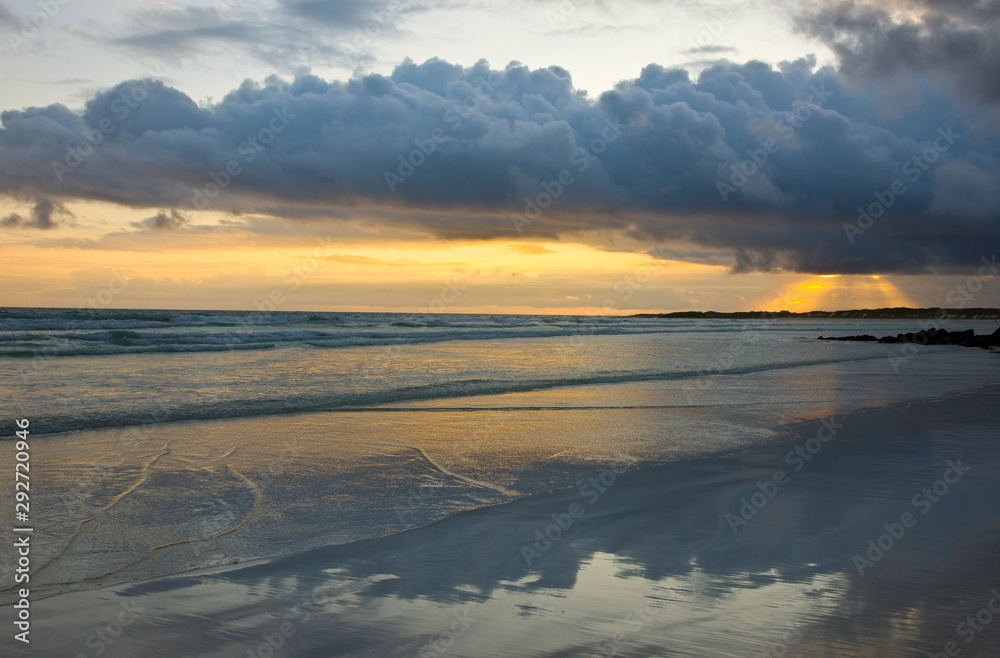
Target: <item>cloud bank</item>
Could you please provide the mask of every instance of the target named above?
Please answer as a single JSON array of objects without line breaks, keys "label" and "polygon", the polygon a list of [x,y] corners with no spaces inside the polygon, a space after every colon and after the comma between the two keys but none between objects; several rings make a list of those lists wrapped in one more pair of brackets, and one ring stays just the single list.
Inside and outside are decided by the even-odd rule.
[{"label": "cloud bank", "polygon": [[[892,72],[911,77],[920,91],[916,103],[886,111],[874,89],[849,62],[849,48],[841,71],[817,67],[811,57],[773,67],[760,62],[716,64],[693,79],[686,71],[653,64],[593,99],[574,88],[569,71],[557,66],[532,70],[515,62],[498,71],[482,61],[468,68],[435,59],[401,64],[388,76],[374,74],[333,82],[306,73],[290,81],[271,76],[261,84],[247,81],[215,104],[204,106],[157,80],[127,81],[94,96],[79,113],[58,105],[0,112],[0,193],[20,198],[97,199],[161,211],[142,226],[185,231],[186,212],[204,209],[268,214],[289,219],[335,222],[363,215],[384,226],[451,239],[570,239],[658,254],[677,244],[729,252],[736,270],[864,273],[964,271],[994,250],[1000,236],[1000,143],[987,80],[954,93],[915,70]],[[847,4],[826,20],[832,40],[843,40],[845,20],[876,11]],[[317,11],[310,3],[298,3],[303,12]],[[859,53],[872,46],[853,40]]]}]

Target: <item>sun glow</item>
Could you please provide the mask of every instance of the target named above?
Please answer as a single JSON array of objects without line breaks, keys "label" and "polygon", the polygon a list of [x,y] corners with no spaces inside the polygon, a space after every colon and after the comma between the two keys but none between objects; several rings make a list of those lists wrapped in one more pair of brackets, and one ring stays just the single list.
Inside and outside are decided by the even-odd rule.
[{"label": "sun glow", "polygon": [[878,275],[814,275],[786,286],[769,305],[772,310],[793,310],[798,311],[835,310],[855,308],[878,308],[917,305],[887,279]]},{"label": "sun glow", "polygon": [[[218,212],[192,215],[188,224],[166,231],[148,228],[149,210],[124,209],[100,202],[72,203],[73,220],[59,232],[9,233],[0,251],[6,266],[0,277],[6,305],[77,307],[123,279],[129,282],[108,304],[117,308],[214,308],[251,309],[274,295],[281,310],[342,310],[411,311],[428,306],[448,284],[463,292],[445,312],[620,314],[653,311],[714,310],[829,310],[914,304],[881,275],[732,275],[725,264],[705,264],[657,259],[641,252],[604,250],[586,244],[552,241],[442,241],[398,232],[390,237],[362,224],[298,225],[267,217],[234,218]],[[25,211],[9,201],[0,212]]]}]

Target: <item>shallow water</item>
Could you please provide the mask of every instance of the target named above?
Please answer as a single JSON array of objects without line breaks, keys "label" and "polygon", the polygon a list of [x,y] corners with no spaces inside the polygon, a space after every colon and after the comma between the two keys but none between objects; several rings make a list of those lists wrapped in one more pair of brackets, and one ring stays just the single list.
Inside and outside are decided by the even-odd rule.
[{"label": "shallow water", "polygon": [[534,391],[401,402],[323,412],[87,430],[33,438],[33,496],[37,542],[33,580],[36,596],[169,574],[401,532],[459,512],[570,486],[595,470],[631,467],[730,452],[785,437],[795,421],[822,419],[902,402],[931,400],[997,380],[998,361],[980,350],[930,351],[906,364],[908,373],[896,374],[886,358],[851,359],[811,366],[784,367],[690,380],[672,379],[550,388]]},{"label": "shallow water", "polygon": [[[34,419],[35,432],[55,432],[202,419],[255,417],[411,400],[428,400],[605,383],[679,380],[689,388],[711,386],[712,375],[753,373],[802,365],[832,365],[866,359],[899,361],[896,366],[905,374],[912,359],[902,346],[819,342],[816,336],[860,333],[893,334],[920,329],[919,321],[790,320],[669,320],[620,318],[375,314],[200,314],[158,311],[76,312],[0,310],[0,393],[17,415]],[[178,340],[193,331],[204,342],[198,351],[180,351]],[[996,321],[963,321],[961,326],[992,333]],[[957,350],[930,346],[919,353]],[[254,343],[267,332],[269,340]]]},{"label": "shallow water", "polygon": [[[463,513],[409,531],[253,563],[48,598],[36,605],[37,624],[47,632],[39,646],[86,651],[86,640],[111,625],[119,655],[265,656],[276,648],[295,656],[905,656],[933,654],[955,641],[968,656],[993,656],[1000,650],[1000,635],[989,623],[972,639],[957,626],[989,605],[1000,574],[1000,415],[996,389],[839,417],[837,433],[798,472],[788,465],[787,454],[815,435],[816,421],[792,425],[803,438],[751,447],[736,454],[633,467],[621,474],[595,468],[582,485]],[[780,467],[791,479],[735,533],[727,517]],[[914,497],[946,476],[954,482],[932,505],[914,504]],[[918,520],[890,543],[881,536],[908,511]],[[123,630],[112,625],[124,605],[142,609],[133,626]],[[867,555],[869,540],[885,543],[885,551],[859,570],[857,557]],[[963,470],[957,480],[946,471],[959,460]]]}]

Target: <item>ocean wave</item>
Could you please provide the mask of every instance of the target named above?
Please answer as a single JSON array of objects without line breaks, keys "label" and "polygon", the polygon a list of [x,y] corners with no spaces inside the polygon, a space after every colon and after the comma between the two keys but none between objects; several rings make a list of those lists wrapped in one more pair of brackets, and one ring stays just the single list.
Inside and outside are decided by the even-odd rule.
[{"label": "ocean wave", "polygon": [[31,421],[34,431],[40,434],[52,434],[71,431],[145,425],[172,422],[270,416],[295,413],[349,411],[404,401],[433,400],[544,390],[564,387],[650,381],[683,380],[697,380],[708,377],[735,375],[870,359],[866,357],[809,360],[726,369],[690,371],[638,371],[593,373],[575,376],[518,380],[467,379],[385,389],[363,390],[364,378],[346,379],[341,390],[322,395],[290,395],[286,397],[243,399],[182,405],[154,404],[137,409],[121,410],[113,408],[62,415],[55,415]]},{"label": "ocean wave", "polygon": [[42,334],[21,331],[0,333],[0,357],[32,358],[39,355],[49,357],[168,352],[216,349],[269,349],[276,346],[314,348],[341,348],[432,343],[450,341],[488,340],[506,338],[541,338],[562,336],[663,333],[664,329],[653,327],[593,327],[586,331],[564,329],[550,326],[523,328],[519,327],[463,329],[451,326],[431,327],[410,323],[402,324],[397,322],[364,330],[336,328],[330,330],[285,328],[278,330],[268,327],[223,331],[206,328],[201,331],[176,331],[129,329],[114,329],[103,331],[51,332]]},{"label": "ocean wave", "polygon": [[111,356],[123,354],[176,353],[211,352],[220,352],[230,350],[262,350],[277,347],[272,343],[253,343],[249,344],[219,345],[177,345],[137,346],[125,346],[117,344],[109,344],[86,347],[49,350],[44,347],[0,349],[0,357],[32,359],[37,358],[95,356]]},{"label": "ocean wave", "polygon": [[[131,311],[63,309],[0,309],[0,358],[70,357],[144,353],[268,349],[276,347],[343,348],[511,338],[538,338],[667,333],[739,333],[748,327],[734,321],[576,316],[548,316],[448,314],[275,312],[259,313],[243,311]],[[769,326],[768,331],[798,330],[798,327]]]}]

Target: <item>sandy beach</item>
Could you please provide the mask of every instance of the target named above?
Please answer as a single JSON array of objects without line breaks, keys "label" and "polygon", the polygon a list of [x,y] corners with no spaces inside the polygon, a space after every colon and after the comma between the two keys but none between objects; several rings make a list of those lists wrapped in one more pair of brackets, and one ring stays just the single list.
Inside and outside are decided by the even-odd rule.
[{"label": "sandy beach", "polygon": [[1000,632],[984,621],[1000,581],[1000,449],[998,386],[940,399],[799,422],[784,441],[750,447],[737,453],[634,468],[610,463],[573,487],[459,514],[406,532],[261,561],[47,598],[32,605],[38,632],[32,655],[269,656],[579,656],[911,656],[945,651],[950,642],[966,656],[992,656],[1000,649]]}]

